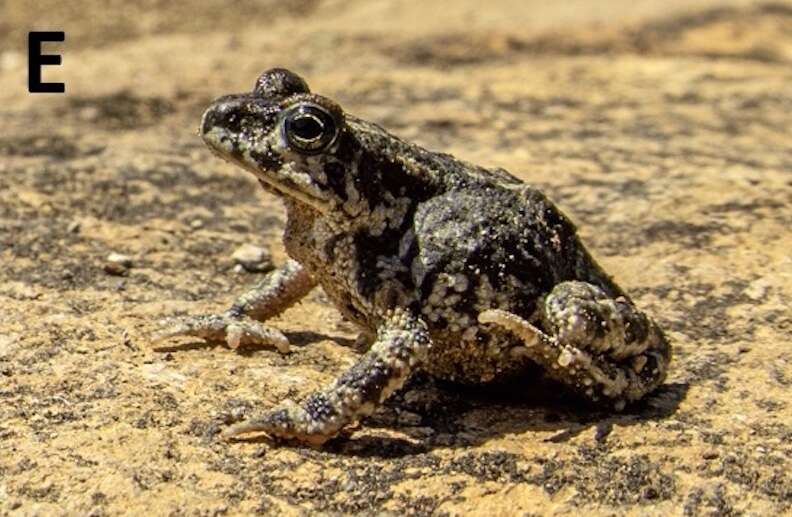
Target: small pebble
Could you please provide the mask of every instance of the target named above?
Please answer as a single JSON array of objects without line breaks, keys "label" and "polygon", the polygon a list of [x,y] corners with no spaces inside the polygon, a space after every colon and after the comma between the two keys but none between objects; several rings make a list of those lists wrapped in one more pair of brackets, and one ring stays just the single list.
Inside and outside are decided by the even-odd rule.
[{"label": "small pebble", "polygon": [[702,458],[706,460],[712,460],[718,458],[719,455],[717,451],[711,450],[707,450],[702,453]]},{"label": "small pebble", "polygon": [[124,275],[128,273],[128,269],[121,264],[113,263],[105,263],[103,266],[103,270],[108,274],[118,276]]},{"label": "small pebble", "polygon": [[113,252],[106,257],[103,267],[104,271],[108,274],[119,276],[127,274],[129,269],[133,264],[131,257]]},{"label": "small pebble", "polygon": [[126,255],[120,254],[115,252],[111,252],[106,258],[107,263],[114,263],[119,264],[127,268],[132,267],[133,263],[132,258]]},{"label": "small pebble", "polygon": [[271,254],[267,248],[262,247],[249,244],[244,244],[235,250],[232,255],[232,259],[246,270],[250,272],[262,272],[272,270],[274,267]]}]

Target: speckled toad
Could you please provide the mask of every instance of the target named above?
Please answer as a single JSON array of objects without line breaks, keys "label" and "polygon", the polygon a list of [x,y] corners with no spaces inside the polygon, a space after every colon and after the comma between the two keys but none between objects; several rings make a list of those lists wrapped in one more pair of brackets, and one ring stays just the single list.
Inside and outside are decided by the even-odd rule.
[{"label": "speckled toad", "polygon": [[671,352],[662,332],[602,270],[578,240],[575,227],[543,194],[504,171],[481,168],[400,140],[378,126],[344,113],[334,101],[311,93],[303,79],[282,68],[263,72],[251,93],[225,96],[214,102],[203,115],[200,134],[215,154],[253,173],[265,190],[283,198],[289,215],[283,242],[291,259],[236,301],[225,314],[172,319],[163,337],[186,335],[227,342],[233,349],[242,344],[266,344],[288,351],[288,341],[281,332],[262,323],[298,301],[319,284],[344,316],[358,325],[371,346],[358,362],[324,389],[297,403],[287,401],[259,417],[231,428],[229,435],[261,431],[273,436],[320,444],[337,434],[343,427],[371,413],[418,368],[438,377],[466,383],[481,383],[529,372],[531,363],[538,363],[549,375],[590,400],[609,403],[617,409],[648,394],[665,379]]}]

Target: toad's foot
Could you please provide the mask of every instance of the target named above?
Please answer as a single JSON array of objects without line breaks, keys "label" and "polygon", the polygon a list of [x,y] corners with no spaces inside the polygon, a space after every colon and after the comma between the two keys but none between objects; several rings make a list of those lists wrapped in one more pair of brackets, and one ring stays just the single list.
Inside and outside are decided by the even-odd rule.
[{"label": "toad's foot", "polygon": [[193,336],[212,342],[226,342],[230,348],[235,350],[241,346],[274,346],[280,353],[288,353],[290,349],[288,340],[282,332],[276,329],[249,318],[240,317],[227,313],[222,315],[192,316],[168,319],[163,322],[165,329],[154,337],[154,341],[162,341],[169,338],[180,336]]},{"label": "toad's foot", "polygon": [[398,309],[389,312],[378,330],[376,340],[368,352],[361,357],[359,361],[327,387],[310,395],[300,404],[287,400],[260,417],[230,428],[224,436],[231,437],[250,432],[263,432],[273,437],[296,440],[313,445],[320,445],[337,434],[342,428],[373,412],[388,396],[401,387],[412,371],[424,361],[430,344],[430,339],[424,322],[404,310]]},{"label": "toad's foot", "polygon": [[280,330],[259,323],[279,314],[294,304],[307,294],[317,284],[298,262],[289,259],[284,265],[265,276],[263,280],[237,299],[225,314],[217,315],[172,318],[163,322],[164,331],[155,336],[155,342],[178,336],[192,336],[215,342],[225,341],[233,350],[243,346],[254,345],[273,346],[283,353],[289,352],[289,342]]},{"label": "toad's foot", "polygon": [[565,282],[558,285],[539,307],[543,324],[552,334],[547,333],[519,316],[499,309],[486,310],[479,314],[479,322],[497,325],[511,332],[522,340],[524,345],[513,349],[513,354],[527,357],[545,367],[551,376],[594,401],[611,400],[617,409],[622,409],[626,403],[637,400],[653,390],[665,379],[670,358],[670,348],[665,338],[656,325],[627,301],[610,299],[597,287],[581,282]]}]

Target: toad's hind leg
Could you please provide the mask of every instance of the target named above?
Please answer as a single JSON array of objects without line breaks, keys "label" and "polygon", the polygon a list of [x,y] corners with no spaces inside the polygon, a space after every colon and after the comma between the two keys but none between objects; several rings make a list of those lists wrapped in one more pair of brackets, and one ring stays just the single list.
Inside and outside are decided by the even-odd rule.
[{"label": "toad's hind leg", "polygon": [[655,323],[626,300],[609,298],[599,287],[583,282],[571,281],[559,284],[538,306],[538,323],[541,328],[510,312],[497,309],[484,310],[479,316],[479,321],[499,326],[510,331],[523,341],[524,345],[513,349],[513,353],[526,356],[544,367],[551,376],[595,401],[610,400],[618,410],[626,403],[637,400],[653,390],[665,379],[671,354],[669,345],[660,329]]},{"label": "toad's hind leg", "polygon": [[387,314],[383,323],[378,330],[374,344],[356,363],[327,387],[310,395],[301,403],[286,401],[259,417],[231,428],[224,434],[228,437],[251,432],[264,432],[272,436],[318,445],[333,437],[345,426],[373,412],[388,396],[401,387],[412,371],[424,361],[430,344],[430,340],[425,324],[407,311],[397,309]]}]

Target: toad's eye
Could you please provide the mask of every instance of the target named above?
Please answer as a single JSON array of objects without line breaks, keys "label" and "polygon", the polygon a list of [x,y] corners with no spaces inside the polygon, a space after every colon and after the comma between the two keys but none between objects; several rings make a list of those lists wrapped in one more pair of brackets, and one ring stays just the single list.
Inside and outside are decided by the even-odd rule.
[{"label": "toad's eye", "polygon": [[325,108],[313,103],[301,103],[285,110],[282,120],[282,130],[286,141],[291,148],[298,152],[305,154],[317,154],[323,152],[335,141],[338,131],[337,125],[333,117]]}]

